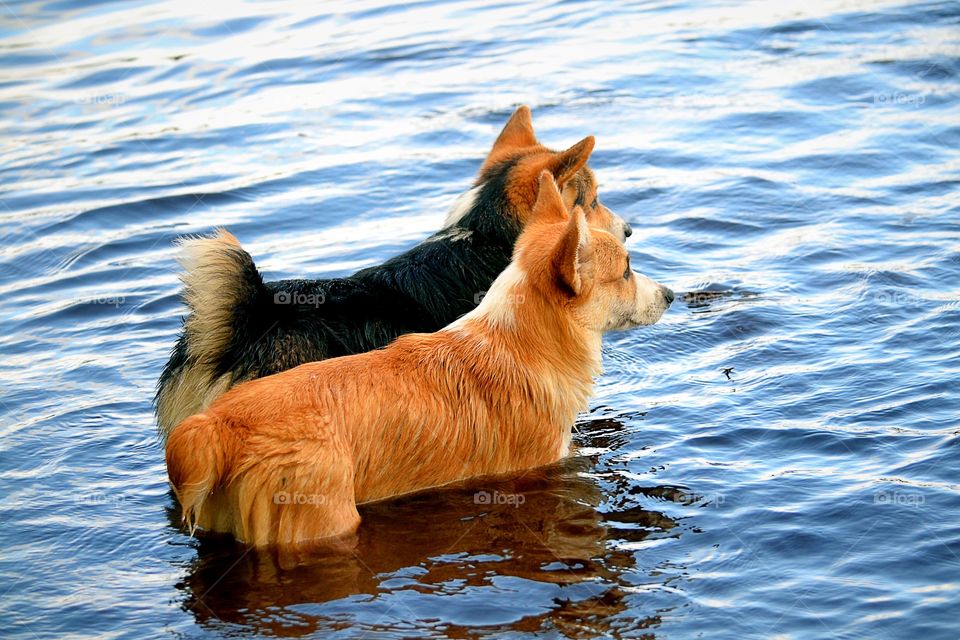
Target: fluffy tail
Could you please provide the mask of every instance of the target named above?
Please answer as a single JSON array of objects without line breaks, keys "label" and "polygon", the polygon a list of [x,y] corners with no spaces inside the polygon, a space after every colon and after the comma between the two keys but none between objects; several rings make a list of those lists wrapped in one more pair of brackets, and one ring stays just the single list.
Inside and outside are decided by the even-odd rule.
[{"label": "fluffy tail", "polygon": [[198,414],[189,417],[176,427],[170,435],[166,447],[166,463],[170,482],[182,509],[182,523],[186,525],[192,535],[196,530],[204,502],[211,492],[221,484],[232,468],[239,446],[239,440],[231,428],[219,418],[206,414]]},{"label": "fluffy tail", "polygon": [[245,315],[237,312],[242,306],[253,305],[269,295],[251,256],[242,248],[236,238],[225,230],[220,230],[211,236],[181,239],[179,260],[184,269],[181,279],[184,285],[183,299],[189,310],[180,339],[158,382],[156,409],[161,434],[165,436],[185,418],[201,411],[218,395],[230,387],[234,381],[229,379],[230,351],[238,343],[238,324]]}]

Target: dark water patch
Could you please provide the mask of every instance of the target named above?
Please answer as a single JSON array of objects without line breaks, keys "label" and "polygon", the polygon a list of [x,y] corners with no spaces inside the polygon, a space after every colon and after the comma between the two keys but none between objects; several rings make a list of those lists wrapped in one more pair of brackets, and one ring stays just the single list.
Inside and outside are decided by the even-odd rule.
[{"label": "dark water patch", "polygon": [[[7,67],[28,66],[46,64],[59,60],[55,53],[5,53],[0,56],[0,65]],[[0,87],[5,88],[16,85],[13,82],[0,85]]]},{"label": "dark water patch", "polygon": [[892,174],[899,171],[896,155],[893,151],[884,153],[872,151],[839,155],[835,154],[818,154],[806,155],[773,164],[772,168],[779,170],[789,170],[795,172],[827,172],[833,175],[841,175],[856,177],[862,177]]},{"label": "dark water patch", "polygon": [[955,148],[956,145],[960,145],[960,126],[943,126],[935,128],[925,128],[917,134],[917,142],[928,145],[934,150],[945,148]]},{"label": "dark water patch", "polygon": [[79,212],[71,217],[53,224],[41,231],[45,233],[56,232],[75,232],[99,228],[106,225],[114,229],[127,225],[135,225],[139,222],[156,219],[159,215],[164,216],[174,211],[195,211],[199,214],[221,204],[228,204],[245,199],[240,191],[235,190],[230,192],[216,193],[190,193],[179,195],[164,196],[100,207]]},{"label": "dark water patch", "polygon": [[432,4],[431,0],[421,0],[419,1],[414,1],[403,7],[388,4],[380,7],[373,7],[355,11],[349,14],[351,18],[360,20],[383,17],[412,9],[424,8]]},{"label": "dark water patch", "polygon": [[205,37],[219,37],[230,36],[249,31],[262,24],[266,23],[276,17],[267,15],[265,16],[253,16],[241,18],[237,18],[223,21],[211,26],[192,30],[192,33],[198,36]]},{"label": "dark water patch", "polygon": [[672,220],[670,226],[675,228],[679,231],[694,231],[706,234],[710,234],[715,232],[741,234],[748,234],[757,233],[763,231],[762,227],[730,219],[724,220],[702,217],[680,217]]},{"label": "dark water patch", "polygon": [[775,111],[761,112],[754,111],[726,116],[703,124],[704,128],[722,131],[741,137],[748,136],[766,135],[771,130],[776,132],[778,140],[784,141],[808,138],[811,127],[819,130],[830,129],[822,114],[793,110],[779,110]]},{"label": "dark water patch", "polygon": [[93,87],[122,81],[126,81],[139,74],[152,70],[152,67],[140,66],[134,66],[130,67],[122,67],[114,69],[110,69],[94,72],[82,77],[60,85],[60,89],[76,89]]}]

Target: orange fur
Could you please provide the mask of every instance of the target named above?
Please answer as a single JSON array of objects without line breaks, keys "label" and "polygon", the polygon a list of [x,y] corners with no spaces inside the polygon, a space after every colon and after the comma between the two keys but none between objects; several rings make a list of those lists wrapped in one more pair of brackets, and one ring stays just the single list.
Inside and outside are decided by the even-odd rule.
[{"label": "orange fur", "polygon": [[586,409],[594,377],[600,373],[600,338],[603,330],[654,322],[670,302],[664,290],[643,296],[642,276],[623,277],[628,255],[618,240],[604,230],[590,229],[581,208],[568,214],[549,170],[539,175],[539,194],[530,223],[518,240],[513,260],[477,309],[437,333],[405,335],[378,351],[302,365],[289,371],[239,385],[216,400],[204,413],[190,417],[175,428],[167,443],[167,467],[187,525],[229,533],[250,544],[293,544],[352,533],[361,521],[355,504],[383,499],[476,476],[508,473],[554,462],[569,453],[571,428],[578,412]]}]

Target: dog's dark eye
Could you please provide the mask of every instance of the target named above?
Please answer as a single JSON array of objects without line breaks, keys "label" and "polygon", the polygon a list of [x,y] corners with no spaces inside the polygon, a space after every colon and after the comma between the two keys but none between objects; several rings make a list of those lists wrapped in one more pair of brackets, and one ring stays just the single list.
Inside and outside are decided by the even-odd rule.
[{"label": "dog's dark eye", "polygon": [[629,280],[632,272],[630,264],[629,259],[628,259],[625,271],[623,275],[624,280]]},{"label": "dog's dark eye", "polygon": [[592,209],[596,209],[598,205],[598,198],[595,198],[590,206],[591,206]]}]

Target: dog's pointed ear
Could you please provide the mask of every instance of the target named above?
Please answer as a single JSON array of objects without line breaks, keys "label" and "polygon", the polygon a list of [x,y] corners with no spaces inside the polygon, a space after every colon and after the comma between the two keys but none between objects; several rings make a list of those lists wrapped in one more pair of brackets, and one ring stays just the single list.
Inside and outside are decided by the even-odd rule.
[{"label": "dog's pointed ear", "polygon": [[595,137],[588,136],[564,151],[554,155],[548,163],[548,168],[553,174],[559,187],[563,188],[567,182],[571,178],[586,164],[595,145]]},{"label": "dog's pointed ear", "polygon": [[540,172],[537,198],[532,210],[531,223],[555,223],[562,222],[568,219],[567,211],[552,173],[548,169]]},{"label": "dog's pointed ear", "polygon": [[493,145],[492,153],[511,148],[519,148],[531,146],[538,144],[533,128],[530,108],[525,105],[518,107],[506,124]]},{"label": "dog's pointed ear", "polygon": [[554,252],[553,263],[554,270],[560,284],[575,296],[579,295],[584,291],[585,266],[592,258],[592,249],[589,229],[583,209],[577,205],[572,212]]}]

